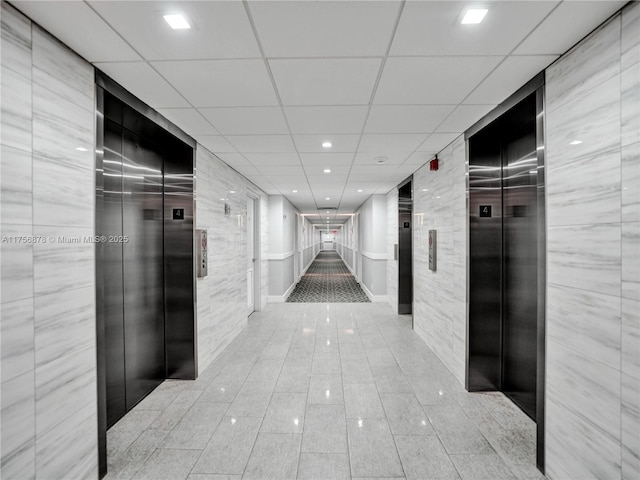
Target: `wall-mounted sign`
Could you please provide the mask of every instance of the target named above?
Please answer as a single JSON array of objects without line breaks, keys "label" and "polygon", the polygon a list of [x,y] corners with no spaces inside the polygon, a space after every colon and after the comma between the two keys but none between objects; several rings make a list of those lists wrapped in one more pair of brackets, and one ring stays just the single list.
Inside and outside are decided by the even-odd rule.
[{"label": "wall-mounted sign", "polygon": [[174,208],[173,211],[173,219],[176,220],[183,220],[184,218],[184,209],[182,208]]},{"label": "wall-mounted sign", "polygon": [[428,230],[428,251],[429,265],[429,269],[436,272],[436,265],[437,243],[437,230]]},{"label": "wall-mounted sign", "polygon": [[410,222],[403,222],[403,228],[410,228]]},{"label": "wall-mounted sign", "polygon": [[479,208],[479,216],[482,217],[492,217],[492,205],[480,205]]}]

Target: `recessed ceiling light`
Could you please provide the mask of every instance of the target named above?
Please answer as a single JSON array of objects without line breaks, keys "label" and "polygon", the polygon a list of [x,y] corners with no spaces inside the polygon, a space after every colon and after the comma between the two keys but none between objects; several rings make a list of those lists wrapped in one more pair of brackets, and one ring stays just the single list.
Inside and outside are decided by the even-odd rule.
[{"label": "recessed ceiling light", "polygon": [[425,188],[426,189],[422,189],[423,192],[427,192],[429,190]]},{"label": "recessed ceiling light", "polygon": [[324,173],[331,173],[331,169],[324,169],[324,171],[323,169]]},{"label": "recessed ceiling light", "polygon": [[76,149],[77,151],[86,152],[89,150],[83,147],[77,147]]},{"label": "recessed ceiling light", "polygon": [[235,194],[236,192],[232,190],[233,191],[229,191],[230,194]]},{"label": "recessed ceiling light", "polygon": [[570,145],[577,145],[583,143],[583,142],[579,140],[575,140],[571,142],[570,141]]},{"label": "recessed ceiling light", "polygon": [[332,147],[332,143],[329,141],[325,141],[322,143],[322,147],[325,148],[330,148]]},{"label": "recessed ceiling light", "polygon": [[190,29],[191,27],[183,15],[179,14],[167,14],[169,15],[164,15],[164,19],[169,25],[173,29]]},{"label": "recessed ceiling light", "polygon": [[328,216],[325,218],[329,219],[331,217]]},{"label": "recessed ceiling light", "polygon": [[330,197],[325,197],[325,200],[330,200]]},{"label": "recessed ceiling light", "polygon": [[292,190],[292,193],[298,193],[298,190]]},{"label": "recessed ceiling light", "polygon": [[477,24],[481,23],[488,11],[487,9],[469,9],[465,14],[461,22],[463,24]]},{"label": "recessed ceiling light", "polygon": [[362,189],[358,189],[357,191],[358,193],[362,193],[364,191]]}]

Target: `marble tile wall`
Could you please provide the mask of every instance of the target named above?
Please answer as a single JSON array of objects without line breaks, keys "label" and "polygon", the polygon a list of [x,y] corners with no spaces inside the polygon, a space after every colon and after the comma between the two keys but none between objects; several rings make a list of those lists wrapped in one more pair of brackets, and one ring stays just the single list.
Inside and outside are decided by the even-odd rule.
[{"label": "marble tile wall", "polygon": [[398,262],[394,257],[394,247],[398,242],[398,195],[397,188],[393,188],[386,196],[387,206],[387,253],[388,257],[387,262],[387,293],[389,304],[393,311],[397,313],[398,303]]},{"label": "marble tile wall", "polygon": [[[229,344],[246,324],[248,315],[247,300],[246,216],[248,188],[260,195],[261,219],[261,300],[263,305],[268,291],[268,257],[265,251],[267,231],[268,208],[266,194],[251,184],[242,176],[199,144],[196,153],[196,229],[207,229],[209,246],[209,272],[207,277],[197,279],[198,368],[201,373],[219,352]],[[231,206],[231,214],[225,216],[225,202]]]},{"label": "marble tile wall", "polygon": [[640,388],[640,276],[638,248],[640,241],[640,4],[634,2],[575,47],[546,71],[547,241],[547,353],[546,456],[547,476],[552,479],[633,479],[640,475]]},{"label": "marble tile wall", "polygon": [[[94,233],[94,88],[92,67],[3,1],[1,7],[2,58],[1,225],[3,241],[1,245],[2,375],[1,389],[2,459],[0,474],[1,478],[97,478],[97,433],[95,351],[95,295],[94,246],[81,240]],[[24,240],[11,241],[17,235]]]},{"label": "marble tile wall", "polygon": [[[413,253],[414,257],[414,328],[419,335],[453,373],[460,382],[464,384],[465,368],[466,307],[466,214],[465,180],[466,164],[465,141],[462,135],[439,153],[439,169],[431,172],[426,164],[413,175],[414,207]],[[428,269],[428,230],[437,230],[437,270],[433,272]]]}]

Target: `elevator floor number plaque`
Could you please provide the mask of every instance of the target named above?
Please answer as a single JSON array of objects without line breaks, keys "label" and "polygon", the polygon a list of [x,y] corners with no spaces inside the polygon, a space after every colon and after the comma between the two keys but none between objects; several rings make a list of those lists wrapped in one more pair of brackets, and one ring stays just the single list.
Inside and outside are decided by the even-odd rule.
[{"label": "elevator floor number plaque", "polygon": [[492,206],[490,205],[480,205],[479,208],[479,216],[482,217],[492,217]]}]

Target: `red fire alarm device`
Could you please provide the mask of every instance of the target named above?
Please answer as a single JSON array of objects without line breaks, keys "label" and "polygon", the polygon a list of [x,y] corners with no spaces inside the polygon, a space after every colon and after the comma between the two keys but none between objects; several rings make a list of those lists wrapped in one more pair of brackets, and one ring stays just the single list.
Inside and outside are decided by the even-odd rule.
[{"label": "red fire alarm device", "polygon": [[437,155],[434,159],[430,160],[429,164],[431,172],[432,171],[437,171],[438,169],[438,160]]}]

